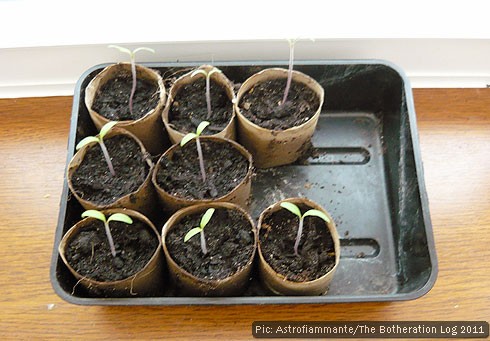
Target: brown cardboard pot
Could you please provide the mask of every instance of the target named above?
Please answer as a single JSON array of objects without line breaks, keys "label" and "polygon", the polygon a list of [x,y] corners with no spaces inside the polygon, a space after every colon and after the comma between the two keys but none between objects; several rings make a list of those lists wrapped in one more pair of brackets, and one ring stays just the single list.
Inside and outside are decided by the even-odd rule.
[{"label": "brown cardboard pot", "polygon": [[63,237],[58,247],[59,254],[63,262],[78,281],[76,285],[80,285],[86,289],[90,293],[97,296],[118,297],[145,296],[153,295],[162,291],[164,282],[164,256],[162,252],[160,235],[151,221],[142,214],[133,210],[121,209],[109,209],[101,212],[107,216],[117,213],[123,213],[146,224],[152,232],[154,236],[158,241],[158,245],[152,257],[144,267],[132,276],[118,281],[108,281],[104,282],[85,277],[76,272],[68,262],[66,258],[65,251],[72,239],[91,222],[95,218],[86,218],[76,223]]},{"label": "brown cardboard pot", "polygon": [[[231,203],[224,203],[212,202],[214,203],[199,204],[184,208],[173,214],[163,227],[162,232],[162,242],[170,277],[176,286],[181,290],[189,295],[208,296],[227,296],[240,294],[248,283],[250,277],[257,246],[257,233],[252,218],[243,208]],[[180,267],[173,259],[166,245],[166,237],[169,231],[182,219],[186,216],[195,213],[205,212],[210,208],[222,208],[239,211],[249,222],[254,235],[254,248],[251,256],[247,264],[232,275],[224,279],[214,280],[198,278]],[[206,228],[212,228],[212,224],[208,224]]]},{"label": "brown cardboard pot", "polygon": [[[176,80],[170,89],[166,104],[162,114],[162,119],[172,144],[179,143],[182,138],[189,132],[182,132],[175,129],[173,125],[169,121],[169,113],[172,106],[173,102],[181,88],[188,84],[194,82],[198,79],[205,76],[201,74],[191,77],[194,70],[183,75]],[[210,76],[212,80],[221,86],[225,90],[232,106],[235,101],[235,93],[231,81],[222,73],[215,72]],[[205,136],[210,136],[221,137],[233,140],[236,138],[235,118],[235,114],[233,110],[231,119],[223,130],[215,134]],[[208,72],[214,68],[212,65],[203,65],[198,68]]]},{"label": "brown cardboard pot", "polygon": [[141,141],[135,135],[124,129],[114,127],[106,135],[105,140],[109,139],[114,136],[122,134],[130,137],[137,142],[141,149],[141,153],[146,156],[145,160],[149,168],[148,174],[145,180],[137,190],[122,197],[107,205],[100,205],[82,198],[77,194],[73,186],[72,179],[74,173],[78,168],[82,162],[89,148],[93,147],[97,142],[91,143],[83,147],[74,155],[69,164],[67,170],[67,180],[70,191],[82,206],[86,210],[92,209],[99,210],[103,210],[113,208],[126,208],[141,212],[148,215],[153,214],[156,206],[155,193],[151,181],[151,176],[153,168],[153,164]]},{"label": "brown cardboard pot", "polygon": [[[160,119],[160,116],[166,101],[166,92],[162,78],[157,72],[149,68],[140,65],[136,65],[137,77],[157,83],[159,90],[159,100],[157,106],[151,110],[142,118],[135,120],[119,121],[118,126],[126,129],[134,134],[141,140],[148,151],[155,155],[161,153],[168,144],[166,134]],[[119,63],[108,66],[92,79],[86,88],[85,93],[85,103],[91,118],[99,131],[109,120],[94,110],[92,108],[95,98],[105,83],[111,79],[121,74],[127,74],[131,75],[131,67],[129,63]]]},{"label": "brown cardboard pot", "polygon": [[[274,293],[284,295],[320,295],[325,294],[337,268],[340,257],[340,243],[339,238],[334,221],[328,213],[318,204],[305,198],[287,198],[270,206],[261,213],[258,223],[258,230],[259,240],[258,244],[259,254],[259,274],[263,285]],[[326,227],[329,231],[334,242],[335,258],[335,266],[322,276],[314,280],[302,282],[297,282],[288,280],[281,274],[276,272],[266,261],[261,250],[260,235],[260,230],[266,216],[283,208],[279,205],[285,201],[297,204],[303,204],[313,209],[319,210],[326,214],[330,219],[330,223],[325,223]]]},{"label": "brown cardboard pot", "polygon": [[238,126],[238,139],[239,143],[249,150],[253,156],[254,160],[255,166],[259,168],[268,168],[292,163],[298,159],[306,150],[313,135],[318,121],[324,99],[324,90],[321,85],[312,78],[298,71],[293,71],[293,82],[303,83],[314,91],[317,95],[319,99],[319,105],[315,114],[306,122],[300,125],[284,130],[272,130],[261,127],[247,119],[241,112],[239,105],[242,97],[257,84],[273,79],[287,79],[288,70],[280,68],[271,68],[260,71],[248,78],[241,86],[237,94],[237,99],[234,106],[237,114]]},{"label": "brown cardboard pot", "polygon": [[[252,156],[247,150],[237,143],[231,140],[210,136],[201,136],[199,140],[203,141],[210,140],[230,144],[242,154],[248,161],[248,169],[245,178],[231,191],[225,195],[214,199],[187,199],[175,196],[169,193],[159,186],[157,179],[157,174],[160,167],[160,162],[162,158],[171,158],[175,151],[181,148],[179,144],[175,144],[162,155],[156,164],[153,171],[152,181],[161,205],[164,211],[172,213],[184,207],[198,204],[216,202],[230,202],[238,205],[246,209],[248,208],[251,188],[252,170]],[[197,157],[193,161],[197,162]],[[188,143],[193,143],[192,141]]]}]

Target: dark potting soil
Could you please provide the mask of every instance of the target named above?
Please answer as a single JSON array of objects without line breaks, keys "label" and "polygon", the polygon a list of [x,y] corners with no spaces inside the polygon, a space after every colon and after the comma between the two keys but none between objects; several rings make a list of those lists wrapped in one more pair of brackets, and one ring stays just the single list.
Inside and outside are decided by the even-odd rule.
[{"label": "dark potting soil", "polygon": [[188,272],[199,278],[213,280],[226,278],[243,268],[248,263],[253,252],[254,236],[248,219],[238,211],[221,208],[217,208],[210,221],[204,229],[206,244],[208,252],[205,256],[202,252],[199,233],[184,243],[184,237],[188,231],[195,227],[199,226],[201,218],[204,212],[192,214],[183,218],[166,236],[166,242],[167,248],[173,260],[180,266]]},{"label": "dark potting soil", "polygon": [[195,131],[200,122],[205,121],[209,121],[210,125],[204,130],[203,135],[210,135],[215,134],[223,130],[231,120],[233,112],[233,107],[232,103],[228,97],[225,89],[211,79],[210,83],[211,105],[211,115],[208,115],[206,97],[206,83],[204,78],[200,77],[195,81],[184,86],[177,93],[169,111],[169,123],[177,130],[185,134],[191,132]]},{"label": "dark potting soil", "polygon": [[239,105],[241,109],[241,113],[249,120],[263,128],[274,130],[283,130],[298,126],[308,121],[316,112],[319,105],[319,98],[310,88],[300,83],[292,81],[292,82],[285,105],[280,105],[282,101],[287,79],[276,79],[260,83],[255,86],[242,96]]},{"label": "dark potting soil", "polygon": [[248,160],[236,149],[230,143],[223,143],[201,139],[201,143],[206,174],[206,182],[203,182],[199,164],[196,143],[195,139],[189,142],[181,148],[178,148],[174,153],[171,159],[163,157],[160,162],[160,166],[157,173],[157,182],[162,189],[171,194],[180,198],[191,199],[211,199],[220,197],[227,194],[240,184],[247,174],[249,166]]},{"label": "dark potting soil", "polygon": [[84,199],[100,205],[107,205],[117,200],[123,196],[136,191],[144,182],[149,172],[149,167],[139,145],[130,137],[123,135],[117,135],[105,140],[105,144],[112,161],[116,176],[111,174],[99,144],[95,145],[88,150],[83,160],[77,170],[72,174],[72,184],[77,194]]},{"label": "dark potting soil", "polygon": [[[264,219],[261,226],[259,239],[263,256],[270,266],[277,272],[285,276],[288,280],[297,282],[310,281],[318,278],[326,274],[335,264],[335,253],[333,240],[323,220],[317,217],[309,216],[305,218],[304,223],[303,231],[298,249],[299,257],[294,254],[294,246],[297,234],[299,222],[299,218],[284,208],[271,214]],[[299,205],[302,214],[310,208],[304,205]]]},{"label": "dark potting soil", "polygon": [[101,115],[111,121],[137,120],[143,117],[151,110],[157,106],[159,99],[159,88],[157,83],[142,79],[137,78],[137,85],[133,100],[133,114],[131,114],[129,107],[129,102],[132,86],[132,75],[128,74],[116,77],[108,81],[102,87],[97,93],[93,105],[93,109]]},{"label": "dark potting soil", "polygon": [[112,255],[105,231],[104,224],[100,221],[94,219],[92,223],[85,228],[68,243],[66,251],[66,257],[69,264],[81,275],[99,281],[113,281],[125,279],[133,275],[142,269],[150,260],[159,244],[157,238],[147,225],[133,218],[133,225],[115,221],[109,223],[116,250],[116,258]]}]

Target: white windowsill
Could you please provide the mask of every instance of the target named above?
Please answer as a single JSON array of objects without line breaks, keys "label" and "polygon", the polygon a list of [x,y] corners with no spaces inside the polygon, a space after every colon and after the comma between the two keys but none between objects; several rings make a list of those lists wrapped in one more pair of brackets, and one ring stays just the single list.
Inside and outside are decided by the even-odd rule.
[{"label": "white windowsill", "polygon": [[356,1],[352,0],[332,2],[302,0],[294,3],[251,0],[245,2],[215,1],[155,2],[144,0],[132,3],[87,0],[83,2],[11,0],[0,0],[0,29],[3,35],[0,41],[0,97],[52,96],[73,94],[74,84],[85,70],[94,65],[125,60],[119,52],[107,48],[107,44],[123,44],[129,47],[146,46],[156,49],[156,55],[141,53],[138,57],[139,62],[192,61],[210,62],[220,60],[285,60],[288,54],[288,46],[283,37],[301,37],[316,38],[315,43],[305,39],[297,44],[295,59],[382,59],[391,61],[403,69],[410,79],[413,87],[486,87],[490,82],[490,34],[485,1],[470,1],[467,5],[422,1],[403,2],[389,1]]}]

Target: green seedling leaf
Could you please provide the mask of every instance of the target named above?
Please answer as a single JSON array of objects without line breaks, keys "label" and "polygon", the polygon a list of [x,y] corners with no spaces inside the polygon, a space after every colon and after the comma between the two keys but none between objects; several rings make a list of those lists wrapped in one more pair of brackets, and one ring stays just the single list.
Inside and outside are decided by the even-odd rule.
[{"label": "green seedling leaf", "polygon": [[129,54],[131,56],[133,54],[132,51],[126,48],[116,45],[109,45],[108,48],[114,48],[120,51],[121,52]]},{"label": "green seedling leaf", "polygon": [[202,217],[201,219],[200,226],[201,229],[205,229],[204,228],[208,223],[213,215],[215,211],[215,208],[209,208]]},{"label": "green seedling leaf", "polygon": [[135,54],[140,51],[147,51],[152,53],[156,53],[154,52],[156,51],[150,48],[144,47],[141,47],[134,49],[132,53]]},{"label": "green seedling leaf", "polygon": [[212,74],[217,73],[221,73],[223,72],[219,69],[214,67],[211,71],[208,72],[207,77],[211,77]]},{"label": "green seedling leaf", "polygon": [[194,70],[191,74],[191,78],[197,75],[198,74],[203,74],[206,78],[207,76],[207,74],[205,70],[201,69],[198,69]]},{"label": "green seedling leaf", "polygon": [[111,121],[107,123],[100,129],[99,135],[100,139],[103,139],[108,132],[119,122],[116,121]]},{"label": "green seedling leaf", "polygon": [[95,142],[99,143],[99,139],[96,137],[92,136],[88,136],[81,140],[76,146],[76,150],[78,150],[85,146],[86,145]]},{"label": "green seedling leaf", "polygon": [[202,121],[198,126],[196,130],[196,135],[199,136],[200,136],[204,129],[208,126],[209,126],[210,122],[206,121]]},{"label": "green seedling leaf", "polygon": [[106,222],[106,218],[103,213],[100,212],[96,210],[86,210],[86,211],[82,213],[81,217],[84,218],[89,217],[97,219],[104,222],[104,223]]},{"label": "green seedling leaf", "polygon": [[186,242],[191,238],[196,235],[200,233],[203,230],[199,227],[196,227],[192,229],[185,235],[184,240],[184,242]]},{"label": "green seedling leaf", "polygon": [[282,207],[286,209],[297,216],[298,216],[301,220],[302,216],[301,212],[298,206],[292,203],[288,202],[283,202],[279,205]]},{"label": "green seedling leaf", "polygon": [[133,221],[128,215],[121,213],[115,213],[108,218],[107,222],[114,221],[125,222],[123,223],[132,224],[133,222]]},{"label": "green seedling leaf", "polygon": [[315,216],[320,218],[325,221],[325,222],[330,223],[330,219],[328,218],[326,214],[318,210],[313,209],[308,211],[303,215],[303,218],[309,216]]},{"label": "green seedling leaf", "polygon": [[180,143],[181,148],[183,146],[190,141],[198,136],[197,134],[193,133],[189,133],[183,137]]}]

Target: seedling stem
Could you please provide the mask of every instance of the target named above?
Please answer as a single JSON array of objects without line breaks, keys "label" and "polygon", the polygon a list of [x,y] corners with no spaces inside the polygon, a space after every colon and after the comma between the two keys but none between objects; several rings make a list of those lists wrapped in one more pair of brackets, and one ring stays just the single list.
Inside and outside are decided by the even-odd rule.
[{"label": "seedling stem", "polygon": [[281,103],[282,106],[286,103],[291,84],[292,80],[293,69],[294,55],[294,47],[298,39],[299,38],[296,39],[287,39],[289,44],[290,53],[289,56],[289,60],[288,73],[286,87],[284,93],[283,99]]},{"label": "seedling stem", "polygon": [[191,74],[191,78],[198,74],[202,74],[205,76],[206,80],[206,99],[208,116],[206,117],[211,120],[211,104],[210,83],[210,79],[212,74],[217,72],[221,74],[222,71],[214,67],[209,71],[207,71],[203,69],[197,69]]}]

